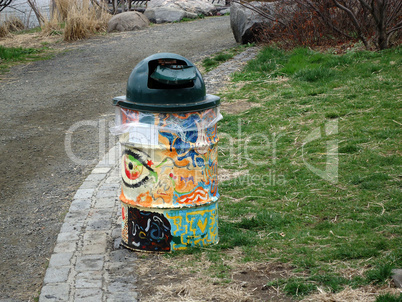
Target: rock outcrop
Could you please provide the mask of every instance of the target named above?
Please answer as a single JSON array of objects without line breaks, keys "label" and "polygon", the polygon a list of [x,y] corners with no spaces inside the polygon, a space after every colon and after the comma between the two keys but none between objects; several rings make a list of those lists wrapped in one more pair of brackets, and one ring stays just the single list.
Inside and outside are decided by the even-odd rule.
[{"label": "rock outcrop", "polygon": [[149,26],[149,21],[147,17],[143,14],[138,12],[125,12],[116,15],[112,17],[108,23],[107,32],[118,31],[129,31],[138,30]]},{"label": "rock outcrop", "polygon": [[[264,25],[271,21],[267,20],[269,19],[264,18],[255,12],[250,9],[243,6],[237,3],[232,2],[230,12],[230,22],[231,26],[235,39],[238,43],[245,44],[256,41],[255,33]],[[251,5],[269,10],[273,10],[277,4],[274,2],[270,3],[266,2],[250,2]]]},{"label": "rock outcrop", "polygon": [[195,18],[199,15],[209,16],[216,15],[217,11],[215,6],[205,0],[153,0],[149,1],[147,9],[145,10],[145,14],[151,22],[157,23],[172,22],[176,22],[181,20],[184,18]]},{"label": "rock outcrop", "polygon": [[148,8],[144,13],[145,15],[151,22],[159,24],[160,23],[173,22],[177,22],[183,19],[184,18],[189,18],[193,19],[197,18],[197,14],[187,12],[180,9],[175,8],[171,7],[157,7],[155,8]]}]

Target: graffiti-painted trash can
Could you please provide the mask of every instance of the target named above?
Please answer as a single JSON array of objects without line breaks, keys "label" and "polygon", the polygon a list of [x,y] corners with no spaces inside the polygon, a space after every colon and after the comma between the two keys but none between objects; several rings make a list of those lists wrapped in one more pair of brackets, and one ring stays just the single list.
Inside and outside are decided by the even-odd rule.
[{"label": "graffiti-painted trash can", "polygon": [[122,148],[121,169],[122,245],[130,249],[146,251],[169,251],[185,249],[191,246],[204,246],[218,243],[218,203],[217,154],[217,123],[222,117],[219,111],[220,97],[206,94],[205,87],[201,74],[190,61],[179,55],[168,53],[159,53],[146,58],[135,67],[128,80],[126,96],[117,97],[113,99],[116,110],[116,126],[112,128],[112,132],[118,135]]}]

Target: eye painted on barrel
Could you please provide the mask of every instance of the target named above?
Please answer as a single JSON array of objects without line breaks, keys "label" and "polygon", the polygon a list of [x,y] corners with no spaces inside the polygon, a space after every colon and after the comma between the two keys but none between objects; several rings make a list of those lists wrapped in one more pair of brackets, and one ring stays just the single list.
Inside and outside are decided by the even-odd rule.
[{"label": "eye painted on barrel", "polygon": [[129,180],[134,180],[141,176],[143,172],[144,167],[142,163],[136,159],[131,155],[125,154],[124,156],[124,160],[125,174]]},{"label": "eye painted on barrel", "polygon": [[122,178],[124,185],[131,188],[136,188],[141,186],[148,182],[152,178],[154,178],[154,181],[157,181],[157,173],[152,169],[153,161],[149,160],[149,156],[145,153],[141,151],[136,149],[130,150],[125,150],[123,154],[123,164],[124,172]]}]

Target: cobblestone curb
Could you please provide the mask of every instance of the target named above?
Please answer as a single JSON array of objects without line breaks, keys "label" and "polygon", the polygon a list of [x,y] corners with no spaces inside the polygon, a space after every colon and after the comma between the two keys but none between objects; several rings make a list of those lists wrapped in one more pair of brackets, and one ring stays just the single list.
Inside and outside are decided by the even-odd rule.
[{"label": "cobblestone curb", "polygon": [[118,146],[114,146],[101,162],[97,165],[78,190],[75,195],[60,231],[53,254],[50,259],[48,268],[46,272],[39,301],[83,301],[87,302],[94,301],[136,301],[137,297],[134,274],[136,254],[119,248],[119,244],[113,242],[120,239],[120,204],[118,200],[120,185],[119,169],[117,156],[119,153]]},{"label": "cobblestone curb", "polygon": [[216,68],[207,73],[204,77],[204,81],[206,86],[206,90],[208,94],[215,94],[227,84],[232,74],[241,70],[247,62],[255,57],[258,53],[260,49],[259,47],[250,47],[246,49],[246,50],[232,58],[232,59],[220,65]]},{"label": "cobblestone curb", "polygon": [[[118,197],[120,192],[119,146],[115,145],[98,164],[77,191],[62,226],[44,278],[42,290],[38,302],[52,301],[87,302],[114,301],[137,301],[138,295],[136,285],[135,269],[137,265],[137,254],[128,250],[120,248],[121,218],[120,212],[121,208]],[[251,47],[242,53],[208,73],[204,77],[208,93],[213,94],[217,92],[230,77],[233,72],[240,70],[247,61],[255,57],[259,48]]]}]

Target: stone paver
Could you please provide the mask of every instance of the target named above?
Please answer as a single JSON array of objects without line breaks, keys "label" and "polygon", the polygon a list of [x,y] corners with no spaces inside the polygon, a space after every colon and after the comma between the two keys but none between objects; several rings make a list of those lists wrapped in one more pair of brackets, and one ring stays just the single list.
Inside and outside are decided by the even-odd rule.
[{"label": "stone paver", "polygon": [[393,269],[392,272],[392,277],[397,287],[402,288],[402,269]]}]

